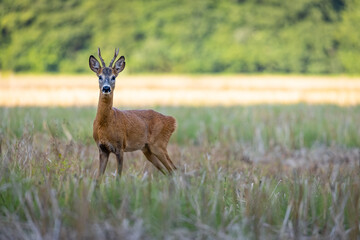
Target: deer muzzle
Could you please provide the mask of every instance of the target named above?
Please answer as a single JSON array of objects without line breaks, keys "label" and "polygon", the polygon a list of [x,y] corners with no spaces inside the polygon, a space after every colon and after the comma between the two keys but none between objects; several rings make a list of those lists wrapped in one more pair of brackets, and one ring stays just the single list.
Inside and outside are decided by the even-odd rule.
[{"label": "deer muzzle", "polygon": [[105,94],[110,94],[111,92],[111,86],[107,85],[104,85],[102,88],[102,93]]}]

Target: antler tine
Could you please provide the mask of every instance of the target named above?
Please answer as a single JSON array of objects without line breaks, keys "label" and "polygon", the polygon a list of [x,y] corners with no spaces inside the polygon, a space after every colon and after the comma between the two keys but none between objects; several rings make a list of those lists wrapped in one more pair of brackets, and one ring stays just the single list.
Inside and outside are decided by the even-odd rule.
[{"label": "antler tine", "polygon": [[99,47],[98,50],[98,55],[102,63],[103,67],[106,67],[105,63],[101,55],[101,52]]},{"label": "antler tine", "polygon": [[112,67],[113,63],[115,60],[119,52],[119,49],[115,49],[115,51],[114,56],[109,65],[109,67]]}]

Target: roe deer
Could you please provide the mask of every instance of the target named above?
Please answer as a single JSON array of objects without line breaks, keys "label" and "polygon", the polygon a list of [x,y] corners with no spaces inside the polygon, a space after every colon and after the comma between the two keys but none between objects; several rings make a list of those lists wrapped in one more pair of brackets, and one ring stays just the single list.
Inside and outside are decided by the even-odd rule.
[{"label": "roe deer", "polygon": [[123,55],[116,61],[114,67],[112,66],[118,54],[118,50],[115,50],[115,54],[108,67],[106,67],[105,63],[101,56],[100,48],[98,48],[98,55],[101,61],[102,67],[98,61],[92,54],[89,59],[90,69],[98,75],[100,93],[96,117],[93,124],[93,137],[99,149],[99,157],[100,161],[98,178],[104,173],[110,153],[115,153],[118,165],[117,171],[119,176],[121,176],[123,161],[123,152],[129,152],[137,150],[141,150],[147,159],[160,171],[165,174],[163,167],[165,167],[169,173],[176,169],[167,152],[167,145],[170,138],[176,127],[176,121],[174,117],[164,115],[152,110],[126,110],[122,111],[113,107],[113,94],[115,87],[115,80],[118,75],[125,68],[125,59]]}]

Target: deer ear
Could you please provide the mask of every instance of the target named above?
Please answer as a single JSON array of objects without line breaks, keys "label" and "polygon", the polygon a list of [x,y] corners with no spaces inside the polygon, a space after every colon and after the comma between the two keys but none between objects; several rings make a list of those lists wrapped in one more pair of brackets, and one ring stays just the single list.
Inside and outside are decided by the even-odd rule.
[{"label": "deer ear", "polygon": [[116,74],[119,74],[125,67],[125,60],[124,56],[121,56],[115,63],[114,67],[113,68]]},{"label": "deer ear", "polygon": [[100,67],[101,69],[100,64],[96,58],[92,55],[89,58],[89,66],[92,71],[96,73],[99,73]]}]

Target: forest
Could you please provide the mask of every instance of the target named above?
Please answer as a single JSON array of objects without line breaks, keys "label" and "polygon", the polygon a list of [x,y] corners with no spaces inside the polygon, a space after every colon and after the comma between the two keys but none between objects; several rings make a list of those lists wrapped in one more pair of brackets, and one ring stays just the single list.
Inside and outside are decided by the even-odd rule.
[{"label": "forest", "polygon": [[120,54],[126,57],[128,73],[283,73],[308,74],[360,74],[360,33],[359,29],[360,15],[360,0],[300,0],[294,1],[272,0],[228,0],[224,1],[214,0],[159,0],[145,1],[105,0],[100,2],[93,0],[0,0],[0,72],[24,72],[41,73],[45,72],[74,73],[88,72],[88,58],[90,54],[96,55],[97,47],[101,47],[105,59],[109,59],[113,54],[115,48],[120,48]]}]

